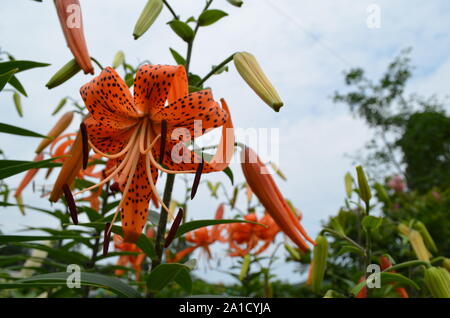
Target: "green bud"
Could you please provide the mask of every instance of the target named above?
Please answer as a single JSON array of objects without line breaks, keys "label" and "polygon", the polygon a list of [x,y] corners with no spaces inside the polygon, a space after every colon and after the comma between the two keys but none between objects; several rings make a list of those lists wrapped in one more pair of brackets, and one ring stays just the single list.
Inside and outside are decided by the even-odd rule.
[{"label": "green bud", "polygon": [[250,255],[248,254],[246,254],[243,259],[243,261],[239,277],[239,278],[242,282],[246,277],[248,273],[250,265]]},{"label": "green bud", "polygon": [[20,212],[21,212],[22,215],[25,215],[25,209],[24,207],[22,195],[21,194],[17,196],[15,196],[16,202]]},{"label": "green bud", "polygon": [[356,167],[358,183],[359,193],[360,198],[368,205],[371,198],[371,192],[366,176],[362,167],[363,166],[358,166]]},{"label": "green bud", "polygon": [[426,285],[434,298],[450,298],[450,275],[444,268],[438,267],[430,267],[425,270],[424,279]]},{"label": "green bud", "polygon": [[15,106],[16,110],[20,117],[23,117],[23,113],[21,99],[20,95],[16,92],[15,91],[13,95],[13,99]]},{"label": "green bud", "polygon": [[154,22],[159,15],[163,7],[163,4],[161,0],[148,0],[148,1],[141,14],[135,26],[133,34],[135,41],[146,32]]},{"label": "green bud", "polygon": [[312,291],[318,294],[320,291],[324,277],[325,272],[326,268],[328,253],[328,243],[325,237],[320,235],[315,239],[316,245],[313,250],[312,271]]},{"label": "green bud", "polygon": [[278,93],[269,80],[261,68],[255,57],[251,54],[247,52],[239,52],[234,55],[233,59],[237,70],[241,76],[253,90],[263,101],[277,112],[278,112],[283,105],[283,103]]},{"label": "green bud", "polygon": [[243,1],[241,0],[227,0],[227,2],[228,2],[232,5],[237,7],[241,7],[243,3]]},{"label": "green bud", "polygon": [[444,268],[448,269],[446,270],[450,272],[450,260],[449,258],[445,258],[443,262],[443,263]]},{"label": "green bud", "polygon": [[431,235],[425,225],[420,221],[416,221],[413,226],[417,231],[421,234],[425,244],[432,252],[437,253],[438,251],[437,247]]},{"label": "green bud", "polygon": [[288,252],[292,259],[297,260],[295,261],[299,261],[301,260],[301,256],[298,250],[293,247],[290,245],[286,243],[285,242],[284,246],[287,252]]},{"label": "green bud", "polygon": [[65,105],[67,101],[67,98],[63,98],[59,103],[55,109],[52,114],[52,116],[57,114]]},{"label": "green bud", "polygon": [[345,188],[347,197],[350,198],[352,194],[353,188],[353,178],[349,172],[348,171],[345,175],[344,179],[345,181]]},{"label": "green bud", "polygon": [[114,69],[118,67],[123,64],[125,60],[125,56],[123,51],[119,50],[116,54],[113,60],[112,66]]},{"label": "green bud", "polygon": [[53,75],[46,85],[47,89],[51,89],[58,86],[62,84],[71,78],[78,73],[81,69],[79,65],[75,60],[76,59],[72,59]]},{"label": "green bud", "polygon": [[385,203],[389,203],[390,202],[390,198],[384,187],[384,186],[377,182],[377,183],[374,184],[374,188],[377,192],[377,196],[379,200]]}]

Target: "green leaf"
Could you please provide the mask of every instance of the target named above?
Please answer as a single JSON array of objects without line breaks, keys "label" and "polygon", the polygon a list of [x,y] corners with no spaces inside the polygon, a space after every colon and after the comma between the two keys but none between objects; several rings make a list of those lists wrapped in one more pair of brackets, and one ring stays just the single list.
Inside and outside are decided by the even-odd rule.
[{"label": "green leaf", "polygon": [[223,219],[219,220],[215,219],[211,219],[209,220],[197,220],[189,222],[187,222],[181,225],[178,229],[176,233],[175,238],[179,237],[186,233],[203,227],[220,224],[239,223],[248,223],[255,224],[266,227],[266,226],[260,223],[245,220],[239,219]]},{"label": "green leaf", "polygon": [[207,26],[212,24],[216,22],[222,18],[228,15],[226,12],[220,10],[214,9],[210,9],[212,10],[207,10],[205,11],[199,16],[198,21],[199,26]]},{"label": "green leaf", "polygon": [[[115,293],[120,296],[130,298],[141,298],[141,295],[135,290],[120,280],[114,277],[111,277],[99,274],[82,272],[80,274],[80,284],[86,286],[94,286],[103,288]],[[37,275],[30,278],[20,280],[15,283],[23,283],[25,288],[27,283],[34,283],[38,282],[49,283],[59,283],[60,285],[67,286],[67,281],[70,275],[74,275],[73,273],[60,272],[56,273]]]},{"label": "green leaf", "polygon": [[341,248],[338,253],[339,256],[348,253],[353,253],[361,255],[365,254],[361,251],[361,250],[354,246],[350,245],[346,245]]},{"label": "green leaf", "polygon": [[189,267],[183,264],[177,263],[167,263],[165,264],[161,264],[156,267],[150,274],[147,279],[147,285],[150,290],[155,292],[159,291],[178,276],[182,270],[189,270]]},{"label": "green leaf", "polygon": [[27,94],[23,86],[20,81],[19,81],[15,75],[13,75],[9,81],[9,84],[15,88],[17,90],[23,95],[26,97],[27,97]]},{"label": "green leaf", "polygon": [[86,240],[87,239],[79,236],[69,235],[65,235],[43,236],[29,236],[7,235],[0,235],[0,244],[5,244],[21,242],[40,241],[51,241],[55,240],[72,239],[78,240],[82,239]]},{"label": "green leaf", "polygon": [[2,180],[9,177],[31,169],[46,168],[56,167],[61,166],[61,163],[55,163],[52,161],[58,158],[52,158],[50,159],[44,160],[36,162],[34,161],[26,161],[4,160],[0,160],[0,180]]},{"label": "green leaf", "polygon": [[369,230],[377,230],[379,226],[381,226],[383,219],[379,217],[372,216],[368,215],[370,216],[365,216],[362,221],[362,226]]},{"label": "green leaf", "polygon": [[49,137],[32,131],[15,126],[10,125],[2,123],[0,123],[0,133],[5,133],[17,135],[30,137],[45,138],[49,138]]},{"label": "green leaf", "polygon": [[172,55],[174,59],[178,65],[185,65],[186,63],[186,62],[185,58],[180,55],[177,51],[171,48],[169,48]]},{"label": "green leaf", "polygon": [[[411,286],[412,287],[420,291],[420,287],[412,280],[402,275],[397,273],[392,273],[382,272],[380,273],[381,285],[382,285],[393,282],[395,282],[401,285]],[[351,293],[356,296],[367,283],[367,280],[364,280],[360,283],[359,283],[351,289]]]},{"label": "green leaf", "polygon": [[183,269],[180,270],[178,274],[175,278],[175,282],[189,294],[191,294],[192,290],[192,279],[190,274],[189,271],[183,268]]},{"label": "green leaf", "polygon": [[173,20],[169,22],[169,25],[176,34],[186,42],[191,42],[195,36],[194,32],[191,27],[187,24],[179,20]]},{"label": "green leaf", "polygon": [[339,222],[339,220],[335,217],[333,218],[331,218],[331,222],[330,222],[332,227],[341,237],[345,236],[345,232],[343,228]]},{"label": "green leaf", "polygon": [[0,91],[1,91],[12,77],[14,73],[15,73],[20,69],[16,68],[2,74],[0,74]]},{"label": "green leaf", "polygon": [[234,185],[234,176],[232,171],[230,167],[228,167],[224,169],[223,172],[227,175],[231,182],[231,185]]},{"label": "green leaf", "polygon": [[50,65],[50,64],[31,61],[23,60],[13,60],[15,61],[0,62],[0,73],[4,73],[14,69],[18,69],[17,73],[34,68],[41,67],[45,67]]}]

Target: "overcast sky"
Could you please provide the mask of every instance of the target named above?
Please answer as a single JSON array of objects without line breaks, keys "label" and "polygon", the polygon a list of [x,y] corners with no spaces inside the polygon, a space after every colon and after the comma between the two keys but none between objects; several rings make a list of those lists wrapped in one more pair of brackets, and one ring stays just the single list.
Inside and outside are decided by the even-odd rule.
[{"label": "overcast sky", "polygon": [[[448,52],[450,17],[450,1],[391,0],[377,1],[355,0],[244,0],[245,4],[239,9],[230,5],[224,0],[215,0],[211,7],[226,10],[230,15],[212,26],[199,31],[194,48],[191,70],[202,75],[232,53],[238,51],[248,51],[255,55],[286,103],[278,114],[265,105],[246,85],[231,64],[229,72],[213,78],[208,83],[216,98],[225,97],[229,103],[235,126],[241,128],[279,128],[279,165],[288,178],[288,182],[278,181],[281,190],[304,214],[302,224],[313,237],[319,232],[321,220],[337,212],[344,199],[343,175],[348,171],[354,171],[352,163],[345,155],[354,153],[370,139],[370,132],[361,121],[352,118],[346,106],[333,104],[330,98],[334,91],[343,88],[343,71],[356,66],[363,66],[370,76],[376,78],[384,71],[387,65],[403,48],[412,47],[412,62],[416,67],[409,89],[422,94],[436,93],[441,96],[448,94],[450,63]],[[91,79],[90,75],[79,75],[57,88],[48,90],[43,86],[57,70],[72,57],[63,37],[52,0],[45,0],[41,3],[28,0],[2,1],[0,16],[0,47],[18,58],[51,63],[50,67],[28,71],[18,75],[30,97],[23,99],[25,118],[20,118],[15,112],[10,92],[0,93],[1,122],[20,126],[43,133],[47,132],[55,120],[50,114],[61,98],[68,95],[81,101],[78,93],[79,87]],[[150,30],[137,41],[132,38],[133,26],[147,0],[81,0],[86,37],[90,53],[104,65],[109,65],[118,49],[124,50],[128,62],[135,65],[147,59],[156,64],[174,64],[168,46],[185,53],[185,45],[165,23],[172,18],[166,8]],[[0,227],[3,232],[11,234],[25,226],[49,225],[53,220],[31,212],[25,218],[14,209],[4,209]],[[10,136],[1,134],[0,147],[9,159],[31,160],[38,140]],[[209,197],[205,186],[200,191],[190,207],[190,218],[211,218],[219,201]],[[170,0],[173,7],[185,19],[192,15],[197,16],[205,2],[199,0]],[[381,28],[373,29],[367,27],[368,6],[375,2],[381,10]],[[43,207],[49,206],[46,199],[39,199],[29,190],[24,193],[26,202]],[[292,267],[278,263],[277,272],[282,278],[291,277]],[[207,278],[214,281],[230,280],[226,276],[209,269]],[[210,180],[228,182],[221,172],[203,178]],[[232,165],[237,180],[242,181],[239,164]],[[6,181],[17,186],[22,176],[13,176]],[[183,187],[181,182],[176,188],[176,197],[181,198]],[[223,258],[223,250],[217,250],[216,255]],[[42,183],[42,172],[36,180]],[[163,181],[157,185],[162,190]]]}]

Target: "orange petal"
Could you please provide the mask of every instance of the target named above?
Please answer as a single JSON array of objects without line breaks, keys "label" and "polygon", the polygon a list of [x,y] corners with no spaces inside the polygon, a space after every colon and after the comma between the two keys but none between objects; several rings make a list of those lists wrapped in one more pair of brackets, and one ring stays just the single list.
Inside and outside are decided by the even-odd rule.
[{"label": "orange petal", "polygon": [[191,133],[191,138],[194,138],[194,122],[198,125],[195,130],[195,137],[201,136],[207,129],[215,128],[224,125],[228,117],[227,111],[221,108],[213,98],[211,90],[203,90],[201,91],[195,92],[182,97],[165,107],[160,109],[160,111],[152,115],[152,120],[156,122],[166,120],[170,128],[183,127],[189,129]]},{"label": "orange petal", "polygon": [[[18,187],[14,195],[16,198],[20,196],[22,192],[29,183],[31,182],[38,171],[40,169],[31,169],[29,170],[28,170]],[[44,159],[44,155],[41,153],[37,155],[36,155],[34,159],[34,162],[42,161]]]},{"label": "orange petal", "polygon": [[110,127],[104,125],[91,116],[84,121],[85,123],[88,136],[90,142],[97,148],[101,151],[105,153],[110,153],[112,154],[120,152],[127,144],[134,130],[132,129],[114,129]]},{"label": "orange petal", "polygon": [[107,67],[96,77],[80,88],[80,93],[90,113],[98,123],[109,130],[115,131],[129,127],[136,123],[136,118],[140,116],[136,109],[130,92],[127,86],[114,69]]},{"label": "orange petal", "polygon": [[180,65],[176,66],[168,65],[141,65],[136,74],[134,85],[134,101],[138,110],[142,113],[153,115],[165,106],[166,101],[172,102],[175,100],[188,94],[188,88],[186,72],[184,67]]},{"label": "orange petal", "polygon": [[[129,190],[126,196],[122,198],[123,202],[122,209],[122,225],[124,241],[132,243],[136,242],[141,234],[144,227],[147,222],[149,201],[150,201],[152,192],[146,173],[145,162],[144,156],[140,156],[134,176]],[[156,183],[158,175],[157,170],[152,167],[153,182]]]}]

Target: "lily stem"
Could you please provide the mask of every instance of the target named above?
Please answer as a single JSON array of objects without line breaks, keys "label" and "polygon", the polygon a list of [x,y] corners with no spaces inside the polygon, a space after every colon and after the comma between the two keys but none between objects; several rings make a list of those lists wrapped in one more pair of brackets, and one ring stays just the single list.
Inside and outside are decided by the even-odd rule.
[{"label": "lily stem", "polygon": [[[167,211],[161,206],[160,216],[155,241],[155,257],[152,262],[152,270],[157,266],[161,264],[163,251],[164,251],[164,238],[166,230],[168,215]],[[167,177],[163,197],[163,201],[166,206],[169,206],[170,204],[174,183],[175,178],[175,174],[167,174]]]},{"label": "lily stem", "polygon": [[179,20],[179,19],[175,12],[168,2],[165,0],[163,0],[164,5],[166,6],[171,13],[173,15],[174,19]]},{"label": "lily stem", "polygon": [[199,86],[199,87],[205,82],[213,75],[219,70],[225,66],[230,62],[232,61],[235,54],[234,52],[233,54],[228,57],[224,60],[218,65],[213,68],[198,84],[197,82],[197,86]]}]

